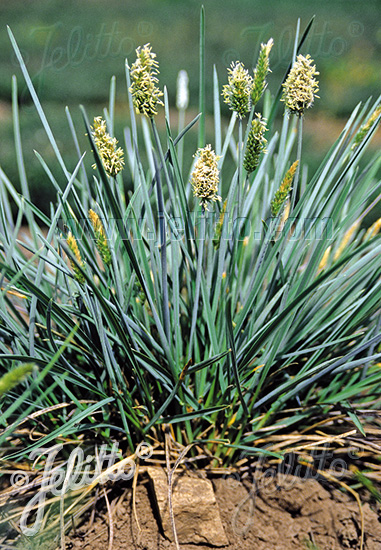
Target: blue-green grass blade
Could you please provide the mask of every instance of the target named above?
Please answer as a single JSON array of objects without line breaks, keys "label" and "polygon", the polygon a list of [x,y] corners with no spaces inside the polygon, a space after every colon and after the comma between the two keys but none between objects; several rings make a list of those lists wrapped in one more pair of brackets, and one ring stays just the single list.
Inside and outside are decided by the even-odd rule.
[{"label": "blue-green grass blade", "polygon": [[194,411],[192,412],[176,415],[171,416],[162,418],[157,421],[157,423],[162,424],[162,423],[167,424],[171,424],[176,423],[183,422],[194,419],[205,419],[211,423],[214,422],[210,419],[207,419],[206,417],[221,411],[227,407],[225,406],[218,406],[216,407],[212,407]]},{"label": "blue-green grass blade", "polygon": [[213,71],[213,94],[214,116],[215,142],[215,148],[217,156],[221,155],[222,140],[221,119],[220,98],[220,94],[218,78],[216,66],[214,64]]},{"label": "blue-green grass blade", "polygon": [[[32,393],[35,388],[38,388],[41,383],[53,368],[60,357],[75,335],[78,329],[78,325],[75,325],[63,344],[59,350],[54,355],[47,365],[43,369],[42,371],[38,373],[27,389],[10,405],[7,408],[2,415],[2,420],[4,421],[12,415]],[[12,425],[3,431],[0,436],[0,446],[4,440],[12,429]],[[29,412],[35,407],[35,403],[29,407]],[[25,417],[30,413],[26,413],[21,417]]]},{"label": "blue-green grass blade", "polygon": [[199,128],[198,143],[198,147],[200,148],[205,146],[205,120],[206,116],[205,107],[206,107],[205,102],[205,10],[202,4],[200,12],[200,27],[199,50],[199,111],[201,114]]},{"label": "blue-green grass blade", "polygon": [[69,179],[70,176],[56,142],[44,112],[42,108],[41,104],[30,77],[18,46],[11,29],[7,25],[8,34],[9,36],[18,61],[28,88],[48,138],[60,165],[66,177]]},{"label": "blue-green grass blade", "polygon": [[245,445],[237,444],[221,443],[222,446],[235,449],[242,451],[244,451],[246,455],[256,455],[271,456],[277,458],[283,459],[283,455],[272,451],[268,451],[267,449],[263,448],[258,448]]},{"label": "blue-green grass blade", "polygon": [[248,418],[249,412],[242,392],[240,378],[238,369],[236,353],[235,346],[235,342],[233,332],[231,310],[231,299],[229,299],[227,304],[226,311],[226,322],[228,337],[229,344],[231,349],[231,353],[230,355],[233,373],[236,386],[240,399],[241,404],[245,414]]}]

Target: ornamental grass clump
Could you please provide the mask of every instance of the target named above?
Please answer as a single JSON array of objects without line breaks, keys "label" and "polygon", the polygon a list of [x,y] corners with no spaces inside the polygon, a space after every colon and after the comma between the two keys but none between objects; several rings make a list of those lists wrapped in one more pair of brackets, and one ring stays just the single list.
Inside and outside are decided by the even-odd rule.
[{"label": "ornamental grass clump", "polygon": [[[354,444],[365,450],[369,417],[377,414],[381,381],[380,357],[381,241],[380,223],[366,227],[368,215],[374,216],[380,191],[379,156],[368,149],[376,128],[376,118],[357,147],[357,130],[368,124],[381,101],[359,103],[316,171],[308,170],[301,153],[303,112],[312,104],[317,89],[316,70],[310,58],[299,55],[285,83],[283,101],[298,120],[285,116],[275,90],[265,90],[263,115],[254,111],[252,80],[241,64],[234,64],[222,98],[216,69],[213,80],[214,124],[205,140],[203,111],[179,129],[170,124],[171,94],[162,95],[156,86],[157,63],[149,45],[137,49],[138,60],[126,72],[130,110],[123,109],[126,163],[123,171],[122,155],[106,129],[116,127],[115,93],[103,120],[98,116],[92,126],[82,106],[83,123],[75,123],[68,108],[66,112],[78,160],[68,163],[53,134],[12,32],[8,33],[37,112],[56,158],[52,164],[36,151],[57,199],[48,216],[18,190],[0,169],[0,377],[21,365],[35,365],[31,374],[2,395],[0,437],[6,468],[19,462],[41,483],[29,460],[34,449],[63,445],[56,463],[66,464],[70,451],[79,447],[94,457],[102,445],[119,447],[117,467],[127,464],[143,441],[152,445],[154,464],[163,459],[166,439],[178,453],[213,472],[217,468],[252,466],[253,454],[280,467],[290,453],[315,468],[314,451],[328,442],[336,458],[346,459]],[[59,497],[61,529],[71,525],[71,515],[83,511],[81,500],[104,482],[99,472],[88,486],[75,492],[76,502]],[[21,147],[17,79],[13,79],[13,109],[19,174],[26,174]],[[203,40],[200,53],[200,99],[205,81]],[[366,471],[379,472],[379,462],[366,452]],[[232,110],[226,125],[219,116],[224,98]],[[166,103],[158,131],[154,121],[162,96]],[[28,220],[30,238],[19,234],[21,219]],[[260,52],[265,70],[271,40]],[[97,170],[87,170],[89,155],[93,155]],[[176,105],[183,114],[188,106],[184,98]],[[17,522],[23,507],[18,508],[9,521]],[[43,467],[47,460],[45,453],[36,461]],[[61,170],[58,186],[54,174],[59,166]],[[32,482],[23,494],[36,489]],[[302,46],[296,36],[294,51]]]}]

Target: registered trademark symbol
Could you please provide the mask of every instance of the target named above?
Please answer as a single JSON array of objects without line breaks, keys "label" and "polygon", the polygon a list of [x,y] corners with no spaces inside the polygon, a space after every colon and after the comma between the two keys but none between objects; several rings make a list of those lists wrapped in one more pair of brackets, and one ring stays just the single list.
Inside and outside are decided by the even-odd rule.
[{"label": "registered trademark symbol", "polygon": [[224,63],[226,66],[230,66],[232,62],[233,62],[237,61],[240,57],[240,56],[239,52],[235,49],[227,49],[223,54],[222,59]]},{"label": "registered trademark symbol", "polygon": [[143,37],[147,37],[152,34],[153,30],[153,25],[151,22],[147,21],[140,21],[138,25],[138,33]]},{"label": "registered trademark symbol", "polygon": [[364,32],[364,24],[359,21],[353,21],[349,24],[348,28],[349,34],[354,37],[358,37],[362,35]]}]

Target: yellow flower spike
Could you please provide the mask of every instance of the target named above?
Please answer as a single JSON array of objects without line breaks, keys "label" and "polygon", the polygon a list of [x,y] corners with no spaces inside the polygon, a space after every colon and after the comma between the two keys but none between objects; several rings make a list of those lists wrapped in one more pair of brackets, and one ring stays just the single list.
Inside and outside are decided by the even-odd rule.
[{"label": "yellow flower spike", "polygon": [[261,365],[257,365],[256,368],[255,366],[251,372],[252,373],[256,372],[256,371],[265,366],[265,364],[259,364]]},{"label": "yellow flower spike", "polygon": [[221,197],[218,195],[219,175],[219,171],[217,165],[219,158],[211,148],[211,145],[208,145],[204,148],[199,148],[194,156],[197,160],[194,167],[191,178],[191,182],[194,196],[198,198],[202,207],[207,211],[209,202],[217,201],[221,201]]},{"label": "yellow flower spike", "polygon": [[226,210],[227,200],[228,199],[226,199],[223,204],[222,208],[220,212],[219,219],[216,226],[213,241],[213,245],[215,249],[215,250],[219,250],[220,244],[222,233],[223,224]]},{"label": "yellow flower spike", "polygon": [[358,221],[354,222],[344,235],[342,240],[339,245],[334,255],[334,261],[337,261],[344,251],[351,239],[354,233],[358,228],[360,226],[361,220],[356,220]]},{"label": "yellow flower spike", "polygon": [[245,68],[243,64],[237,61],[238,62],[232,62],[231,68],[228,68],[228,84],[223,86],[222,94],[225,102],[229,105],[230,110],[236,111],[238,115],[241,119],[246,113],[250,111],[251,105],[251,90],[253,82],[253,79]]},{"label": "yellow flower spike", "polygon": [[150,43],[136,49],[137,58],[131,69],[132,84],[129,90],[132,95],[133,103],[137,113],[141,113],[150,118],[158,114],[156,108],[159,105],[164,105],[160,97],[164,95],[157,86],[158,80],[156,76],[159,72],[158,68],[159,66],[156,60],[156,54],[151,51]]},{"label": "yellow flower spike", "polygon": [[94,230],[95,232],[100,234],[105,235],[104,228],[102,223],[98,215],[94,210],[90,209],[88,213],[91,222]]},{"label": "yellow flower spike", "polygon": [[313,104],[315,97],[320,97],[315,94],[319,90],[318,82],[314,77],[320,73],[316,71],[316,66],[312,65],[313,61],[308,53],[307,56],[298,55],[295,62],[288,75],[286,80],[283,85],[284,91],[281,99],[285,104],[290,114],[295,114],[300,117],[303,116],[305,109],[310,108]]},{"label": "yellow flower spike", "polygon": [[12,369],[0,378],[0,396],[10,391],[17,385],[23,382],[28,376],[32,374],[36,367],[33,363],[29,363],[25,364],[22,364]]},{"label": "yellow flower spike", "polygon": [[261,43],[261,48],[258,59],[256,67],[254,70],[254,79],[252,88],[251,95],[252,104],[255,105],[259,100],[263,94],[267,86],[266,79],[268,72],[271,72],[269,66],[269,58],[270,52],[273,46],[273,40],[272,38],[265,44]]},{"label": "yellow flower spike", "polygon": [[367,240],[376,236],[381,230],[381,218],[380,218],[370,226],[367,230],[364,236],[364,239],[362,240]]},{"label": "yellow flower spike", "polygon": [[297,159],[291,166],[287,172],[279,188],[276,192],[272,201],[271,202],[271,213],[273,217],[277,217],[292,188],[291,186],[299,162]]},{"label": "yellow flower spike", "polygon": [[354,139],[354,142],[351,148],[353,150],[354,150],[359,146],[366,136],[374,123],[381,113],[381,105],[378,105],[374,111],[365,124],[362,125],[360,129],[357,133]]},{"label": "yellow flower spike", "polygon": [[[108,175],[114,177],[123,169],[124,165],[123,151],[121,147],[117,147],[118,141],[107,133],[106,128],[106,122],[99,116],[94,118],[93,126],[91,127],[92,135],[104,168]],[[96,164],[94,164],[92,168],[96,169]]]},{"label": "yellow flower spike", "polygon": [[236,420],[237,413],[234,413],[229,420],[227,424],[227,427],[231,427],[234,423]]},{"label": "yellow flower spike", "polygon": [[281,224],[284,224],[288,218],[290,213],[291,206],[291,202],[289,198],[286,201],[286,202],[282,215],[281,220]]},{"label": "yellow flower spike", "polygon": [[331,245],[329,246],[328,246],[324,253],[322,258],[318,267],[318,272],[319,272],[326,268],[331,251],[332,247]]},{"label": "yellow flower spike", "polygon": [[246,150],[244,158],[243,165],[248,174],[254,172],[259,164],[259,161],[261,153],[266,153],[265,145],[268,143],[263,134],[267,131],[266,119],[262,118],[260,114],[256,113],[256,118],[252,121],[252,125],[248,135]]},{"label": "yellow flower spike", "polygon": [[102,260],[105,265],[111,265],[111,255],[110,250],[107,243],[107,239],[104,227],[97,213],[91,209],[90,209],[88,214],[93,227],[96,239],[96,246]]},{"label": "yellow flower spike", "polygon": [[25,295],[16,290],[6,289],[5,287],[1,287],[0,289],[1,291],[5,291],[7,294],[15,296],[21,299],[25,299],[29,298]]},{"label": "yellow flower spike", "polygon": [[[84,269],[84,263],[81,256],[76,239],[70,231],[67,240],[67,244],[69,248],[75,257],[79,265]],[[85,282],[85,278],[72,259],[69,258],[70,264],[74,272],[75,277],[78,282],[83,284]]]}]

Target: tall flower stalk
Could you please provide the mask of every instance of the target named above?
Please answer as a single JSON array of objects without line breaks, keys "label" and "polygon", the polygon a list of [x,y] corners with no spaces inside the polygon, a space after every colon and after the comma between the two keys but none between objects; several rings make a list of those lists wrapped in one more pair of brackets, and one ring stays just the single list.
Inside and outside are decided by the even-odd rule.
[{"label": "tall flower stalk", "polygon": [[188,361],[191,357],[194,337],[196,325],[201,281],[205,234],[205,210],[208,210],[209,203],[222,200],[218,194],[219,178],[218,162],[219,158],[209,144],[206,147],[198,149],[195,155],[196,160],[191,177],[191,182],[194,196],[199,200],[201,207],[201,213],[199,239],[198,255],[195,288],[195,292],[192,315],[191,329],[189,342]]},{"label": "tall flower stalk", "polygon": [[242,63],[237,61],[232,63],[230,68],[228,68],[228,84],[223,86],[222,94],[226,102],[231,110],[237,113],[239,121],[238,157],[238,173],[237,177],[238,199],[237,197],[238,207],[238,211],[240,210],[241,196],[241,181],[242,149],[243,145],[242,132],[242,118],[251,110],[251,92],[253,83],[253,79],[249,74]]},{"label": "tall flower stalk", "polygon": [[285,103],[288,113],[298,116],[298,134],[297,159],[299,162],[295,177],[295,182],[291,198],[291,214],[294,208],[299,179],[302,148],[303,120],[304,112],[313,105],[315,97],[317,97],[318,85],[318,81],[314,78],[320,73],[318,73],[311,57],[308,53],[306,56],[298,55],[283,85],[283,94],[281,100]]}]

